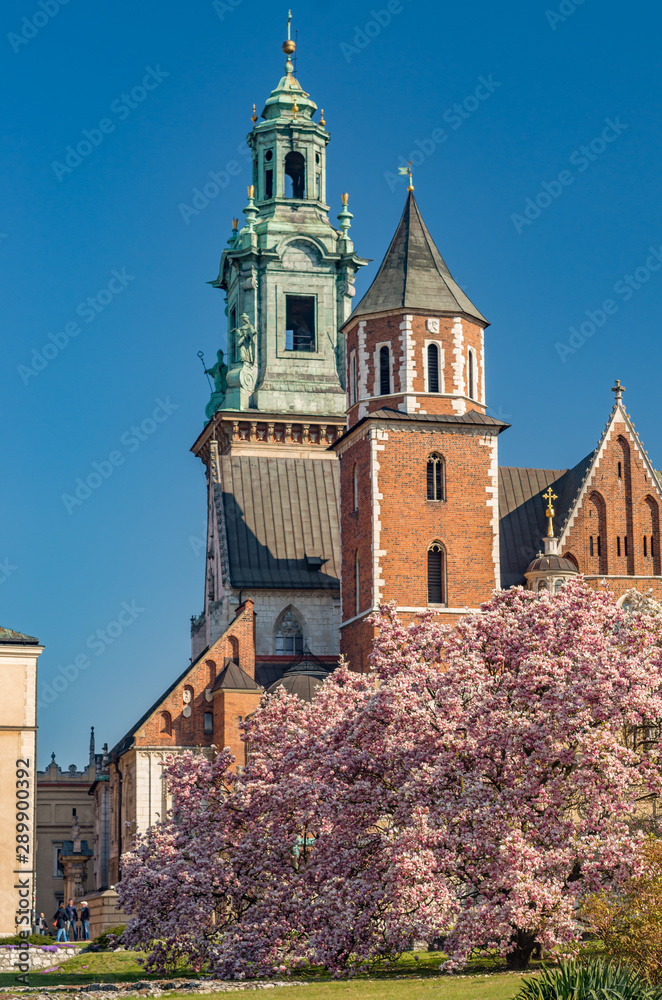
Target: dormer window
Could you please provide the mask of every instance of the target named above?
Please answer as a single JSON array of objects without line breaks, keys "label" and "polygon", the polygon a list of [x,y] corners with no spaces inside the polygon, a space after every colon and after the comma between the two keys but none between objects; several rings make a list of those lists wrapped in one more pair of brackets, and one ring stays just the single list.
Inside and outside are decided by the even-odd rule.
[{"label": "dormer window", "polygon": [[285,161],[286,189],[286,197],[296,199],[303,199],[305,196],[305,171],[306,165],[304,156],[299,152],[293,152],[287,154]]}]

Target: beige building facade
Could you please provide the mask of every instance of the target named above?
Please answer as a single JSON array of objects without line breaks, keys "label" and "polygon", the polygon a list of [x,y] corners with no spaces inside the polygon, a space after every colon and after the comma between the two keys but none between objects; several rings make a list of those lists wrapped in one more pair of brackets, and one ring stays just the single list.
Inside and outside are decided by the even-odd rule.
[{"label": "beige building facade", "polygon": [[30,931],[34,912],[36,828],[35,814],[36,776],[36,727],[37,661],[43,649],[36,638],[5,628],[0,628],[0,669],[2,673],[3,695],[0,706],[0,937],[13,935],[22,930]]}]

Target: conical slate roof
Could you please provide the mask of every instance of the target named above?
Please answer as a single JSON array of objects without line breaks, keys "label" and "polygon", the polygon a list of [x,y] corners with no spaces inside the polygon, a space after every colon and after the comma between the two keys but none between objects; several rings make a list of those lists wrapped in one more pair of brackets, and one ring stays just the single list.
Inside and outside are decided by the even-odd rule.
[{"label": "conical slate roof", "polygon": [[410,191],[399,225],[375,279],[366,294],[352,313],[351,320],[364,315],[407,308],[429,311],[435,313],[464,314],[485,325],[487,321],[453,279],[423,220],[413,192]]}]

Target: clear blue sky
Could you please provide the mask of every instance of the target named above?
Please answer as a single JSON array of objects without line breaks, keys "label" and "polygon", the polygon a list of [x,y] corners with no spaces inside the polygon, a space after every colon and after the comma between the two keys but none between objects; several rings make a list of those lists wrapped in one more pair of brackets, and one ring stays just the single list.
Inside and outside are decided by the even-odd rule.
[{"label": "clear blue sky", "polygon": [[[252,102],[260,108],[282,74],[286,7],[260,0],[154,2],[9,0],[2,7],[0,36],[4,134],[0,202],[0,263],[4,328],[0,624],[38,636],[47,648],[41,660],[41,682],[50,683],[79,656],[90,662],[40,716],[39,767],[54,749],[61,765],[84,762],[90,724],[112,746],[189,661],[189,616],[201,610],[203,594],[205,490],[202,466],[188,451],[202,427],[208,390],[196,352],[211,360],[225,333],[222,296],[210,287],[232,220],[245,206],[248,160],[237,152],[249,128]],[[627,387],[626,401],[655,465],[662,468],[662,434],[658,412],[662,275],[649,248],[662,252],[659,10],[636,1],[626,8],[612,0],[520,0],[447,4],[408,0],[371,4],[303,0],[293,13],[299,33],[298,77],[325,113],[331,136],[328,189],[334,217],[349,190],[357,252],[376,261],[361,274],[359,294],[374,275],[401,213],[406,184],[385,177],[417,149],[416,192],[424,217],[455,277],[493,324],[488,333],[488,397],[493,411],[514,425],[501,439],[501,463],[564,468],[580,459],[597,442],[612,403],[610,387],[618,376]],[[242,167],[208,206],[185,222],[180,206],[233,159]],[[62,499],[95,469],[108,478],[70,513]],[[559,351],[590,311],[600,326],[574,353]],[[65,152],[85,138],[92,144],[79,164]],[[91,649],[87,639],[100,629],[106,634]],[[143,424],[142,441],[130,429]]]}]

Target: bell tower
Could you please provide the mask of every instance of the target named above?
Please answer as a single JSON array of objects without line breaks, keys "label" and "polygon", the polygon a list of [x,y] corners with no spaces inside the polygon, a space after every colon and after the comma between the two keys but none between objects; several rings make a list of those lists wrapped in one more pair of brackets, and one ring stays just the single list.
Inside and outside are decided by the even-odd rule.
[{"label": "bell tower", "polygon": [[406,204],[398,227],[374,281],[344,327],[347,340],[347,431],[333,446],[340,459],[342,563],[342,605],[341,650],[355,669],[366,670],[375,632],[369,616],[382,604],[395,601],[403,621],[430,607],[447,623],[481,605],[500,584],[497,439],[506,425],[486,414],[484,347],[486,320],[453,279],[423,220],[410,183]]},{"label": "bell tower", "polygon": [[350,315],[356,271],[367,262],[355,254],[350,232],[352,218],[346,194],[339,198],[338,223],[330,223],[326,183],[326,160],[329,137],[324,116],[296,78],[291,58],[295,49],[288,20],[285,72],[267,100],[260,119],[253,105],[252,128],[247,137],[253,172],[242,226],[236,219],[221,257],[219,275],[211,284],[225,295],[229,354],[210,369],[216,385],[206,409],[207,424],[192,449],[207,467],[208,518],[204,611],[192,621],[193,658],[225,631],[240,604],[251,597],[256,615],[256,678],[266,687],[278,679],[293,657],[287,654],[289,640],[332,662],[338,654],[340,589],[337,456],[328,448],[345,429],[345,339],[341,329]]}]

